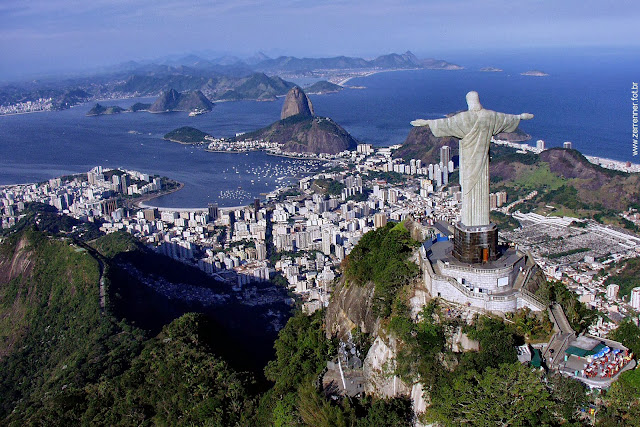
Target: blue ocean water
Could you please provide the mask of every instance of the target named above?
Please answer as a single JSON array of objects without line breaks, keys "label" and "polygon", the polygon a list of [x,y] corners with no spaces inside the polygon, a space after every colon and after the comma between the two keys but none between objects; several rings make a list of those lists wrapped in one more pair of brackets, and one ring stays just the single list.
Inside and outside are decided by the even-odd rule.
[{"label": "blue ocean water", "polygon": [[[66,174],[85,172],[95,166],[120,167],[167,176],[184,183],[185,187],[180,191],[154,200],[153,205],[171,207],[204,207],[210,202],[217,202],[222,206],[235,206],[251,202],[262,193],[271,191],[285,182],[276,180],[281,176],[291,176],[290,169],[298,169],[307,162],[269,156],[262,152],[240,154],[208,153],[201,148],[164,141],[162,135],[180,126],[193,126],[217,136],[232,136],[237,132],[255,129],[271,123],[279,114],[279,107],[276,103],[254,102],[219,103],[212,113],[191,118],[184,112],[156,114],[142,112],[93,117],[84,116],[93,104],[80,105],[69,110],[0,117],[0,184],[35,182]],[[151,101],[147,99],[128,99],[102,102],[103,105],[119,105],[126,108],[138,101]],[[221,198],[221,193],[233,193]]]},{"label": "blue ocean water", "polygon": [[[484,108],[515,114],[523,112],[534,113],[535,119],[521,123],[521,128],[533,136],[532,145],[538,139],[544,139],[548,147],[561,146],[564,141],[572,141],[574,147],[585,154],[635,162],[640,160],[632,154],[631,133],[631,82],[640,79],[640,59],[631,52],[586,52],[572,54],[547,52],[539,55],[504,56],[466,55],[457,62],[467,68],[459,71],[422,70],[385,72],[349,81],[349,85],[366,87],[362,89],[348,89],[336,94],[310,96],[317,114],[331,117],[345,128],[358,140],[380,146],[402,143],[410,130],[409,122],[417,118],[438,118],[450,112],[466,109],[465,94],[470,90],[478,91]],[[84,116],[93,105],[84,104],[65,111],[0,117],[0,184],[34,182],[65,174],[84,172],[96,165],[127,168],[168,176],[186,184],[183,190],[155,200],[154,205],[172,207],[203,207],[209,202],[218,202],[222,207],[247,203],[279,185],[276,176],[288,167],[296,168],[296,161],[269,156],[261,152],[242,154],[209,153],[194,147],[163,141],[162,134],[181,126],[192,126],[217,136],[232,136],[237,132],[255,130],[278,119],[283,99],[272,102],[247,101],[218,103],[210,114],[189,118],[186,113],[152,114],[142,112],[94,117]],[[545,77],[522,76],[518,73],[536,68],[550,74]],[[127,108],[139,99],[102,102]],[[505,71],[496,73],[477,71],[484,66],[500,67]],[[221,192],[237,192],[239,186],[243,191],[235,197],[220,197]]]},{"label": "blue ocean water", "polygon": [[[485,108],[513,114],[528,112],[535,115],[534,120],[521,122],[521,128],[534,137],[529,143],[535,145],[536,139],[543,139],[548,147],[561,146],[564,141],[572,141],[575,148],[586,154],[639,163],[640,158],[633,156],[631,136],[632,118],[631,83],[640,79],[640,58],[631,52],[595,52],[538,54],[536,58],[512,56],[489,58],[481,54],[474,58],[465,55],[466,61],[452,61],[466,66],[464,70],[454,71],[424,70],[387,72],[350,80],[348,85],[363,86],[367,89],[343,91],[337,95],[311,96],[317,113],[330,115],[357,138],[378,145],[389,145],[403,142],[409,130],[409,122],[417,118],[438,118],[450,112],[466,109],[465,94],[471,90],[479,91],[481,102]],[[522,76],[521,72],[537,69],[549,73],[544,77]],[[504,72],[479,72],[480,67],[497,66]]]}]

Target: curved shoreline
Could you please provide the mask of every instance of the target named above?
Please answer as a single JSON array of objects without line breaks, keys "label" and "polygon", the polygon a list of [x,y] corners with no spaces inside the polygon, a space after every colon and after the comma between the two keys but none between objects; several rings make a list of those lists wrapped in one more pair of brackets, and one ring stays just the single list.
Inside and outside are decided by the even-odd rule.
[{"label": "curved shoreline", "polygon": [[[199,212],[208,211],[208,207],[196,208],[186,208],[182,207],[178,208],[172,207],[164,207],[154,206],[146,203],[152,200],[160,197],[174,193],[184,188],[185,184],[178,181],[178,187],[168,191],[160,193],[155,193],[146,197],[144,196],[134,201],[132,205],[140,209],[147,209],[151,208],[156,209],[161,212],[163,211],[180,212]],[[245,205],[226,207],[219,207],[219,210],[224,211],[240,209],[252,204],[249,203]],[[144,200],[140,199],[144,198]]]},{"label": "curved shoreline", "polygon": [[288,158],[293,159],[299,160],[314,161],[330,161],[335,159],[326,159],[319,157],[315,157],[303,156],[301,157],[293,155],[272,153],[268,149],[260,148],[256,149],[240,150],[214,150],[206,148],[205,147],[204,151],[213,153],[234,154],[242,154],[252,152],[261,151],[268,155],[278,157]]},{"label": "curved shoreline", "polygon": [[149,194],[142,196],[136,200],[132,201],[131,205],[142,209],[147,208],[155,208],[155,206],[151,206],[146,204],[148,201],[167,195],[174,193],[183,189],[185,185],[183,182],[173,181],[178,183],[178,187],[170,190],[162,191],[157,193]]}]

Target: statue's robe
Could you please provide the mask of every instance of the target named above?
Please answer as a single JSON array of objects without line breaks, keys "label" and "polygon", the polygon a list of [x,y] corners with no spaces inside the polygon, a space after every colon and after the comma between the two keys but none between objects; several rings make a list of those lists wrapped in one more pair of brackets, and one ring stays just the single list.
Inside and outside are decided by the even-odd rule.
[{"label": "statue's robe", "polygon": [[466,226],[484,226],[490,224],[489,213],[489,145],[492,137],[502,132],[514,132],[518,126],[520,121],[519,115],[506,114],[484,109],[461,112],[449,118],[430,120],[430,128],[433,134],[437,137],[451,136],[460,139],[459,155],[460,159],[460,179],[462,194],[462,224]]}]

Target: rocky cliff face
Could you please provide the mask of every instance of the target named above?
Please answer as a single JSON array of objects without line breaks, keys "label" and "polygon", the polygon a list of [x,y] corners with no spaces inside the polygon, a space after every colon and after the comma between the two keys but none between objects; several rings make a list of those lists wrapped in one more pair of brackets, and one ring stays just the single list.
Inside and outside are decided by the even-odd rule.
[{"label": "rocky cliff face", "polygon": [[[358,326],[362,332],[371,334],[374,340],[363,362],[362,374],[364,378],[364,386],[366,393],[382,398],[406,397],[412,401],[414,412],[418,415],[426,410],[427,404],[423,396],[423,392],[421,383],[407,384],[393,374],[395,367],[398,349],[402,344],[396,337],[383,331],[380,326],[380,320],[373,312],[373,304],[374,286],[372,282],[365,286],[345,285],[343,280],[334,291],[325,319],[327,337],[337,337],[342,340],[347,339],[348,333]],[[416,316],[429,299],[422,285],[417,285],[410,300],[412,316]]]},{"label": "rocky cliff face", "polygon": [[314,115],[313,105],[302,89],[297,86],[290,89],[286,96],[284,104],[281,113],[281,121],[289,117],[297,115],[302,115],[306,117],[310,117]]},{"label": "rocky cliff face", "polygon": [[359,326],[363,333],[373,333],[377,331],[379,320],[373,311],[374,284],[371,282],[365,286],[347,285],[343,279],[335,290],[332,297],[331,302],[327,310],[325,321],[327,337],[335,336],[341,339],[345,339],[350,331]]},{"label": "rocky cliff face", "polygon": [[296,86],[288,92],[281,113],[281,120],[267,127],[241,136],[242,140],[260,139],[281,144],[283,151],[299,153],[313,153],[318,154],[322,153],[335,154],[345,150],[356,149],[357,142],[346,130],[329,118],[315,116],[312,104],[302,89]]},{"label": "rocky cliff face", "polygon": [[[29,332],[28,324],[25,320],[27,313],[27,304],[33,297],[35,290],[35,285],[27,280],[31,275],[34,267],[33,251],[28,239],[22,237],[13,248],[0,255],[0,297],[7,304],[4,309],[0,308],[0,327],[6,321],[5,325],[12,325],[12,332],[0,335],[0,362],[14,350],[15,345]],[[15,293],[11,293],[11,283],[19,290]],[[26,297],[20,298],[20,294]]]}]

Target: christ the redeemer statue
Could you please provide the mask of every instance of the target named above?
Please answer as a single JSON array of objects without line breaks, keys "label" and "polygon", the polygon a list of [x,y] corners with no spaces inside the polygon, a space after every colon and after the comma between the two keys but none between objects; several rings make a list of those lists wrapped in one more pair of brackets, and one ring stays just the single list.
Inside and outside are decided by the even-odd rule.
[{"label": "christ the redeemer statue", "polygon": [[466,96],[468,110],[447,118],[432,120],[417,120],[410,122],[414,126],[429,126],[433,134],[437,137],[454,137],[460,139],[460,179],[462,194],[462,225],[469,227],[486,226],[490,224],[489,213],[490,209],[489,200],[489,145],[492,137],[502,132],[512,132],[516,130],[520,121],[532,119],[534,115],[527,113],[516,115],[507,114],[484,109],[480,103],[478,93],[472,90]]}]

